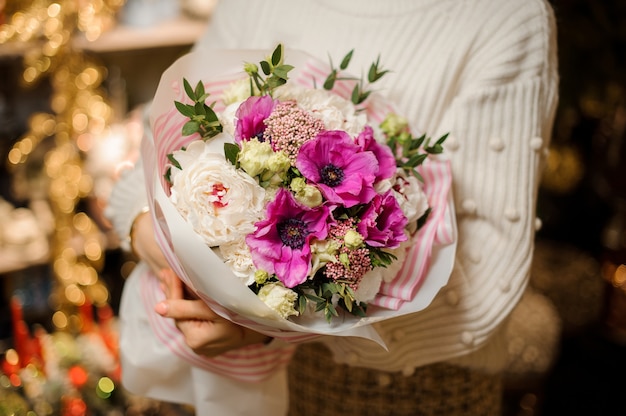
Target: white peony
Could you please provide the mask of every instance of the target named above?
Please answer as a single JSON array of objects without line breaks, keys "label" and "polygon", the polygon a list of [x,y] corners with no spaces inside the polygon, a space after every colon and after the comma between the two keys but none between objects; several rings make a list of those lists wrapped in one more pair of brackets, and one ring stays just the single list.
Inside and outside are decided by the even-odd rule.
[{"label": "white peony", "polygon": [[276,90],[275,97],[280,100],[296,100],[299,107],[310,112],[313,116],[323,120],[326,130],[345,130],[350,136],[355,137],[361,132],[367,123],[367,116],[362,112],[357,113],[356,109],[353,103],[329,91],[321,89],[313,89],[287,83]]},{"label": "white peony", "polygon": [[422,183],[415,177],[411,175],[407,175],[402,169],[398,169],[393,187],[394,191],[394,195],[400,206],[404,214],[410,223],[417,221],[427,211],[429,207],[427,196],[423,189]]},{"label": "white peony", "polygon": [[281,315],[285,319],[292,315],[299,315],[298,311],[294,308],[297,297],[297,293],[279,283],[269,283],[261,288],[257,296],[267,305]]},{"label": "white peony", "polygon": [[255,277],[256,269],[253,263],[249,248],[245,242],[245,238],[243,237],[228,244],[222,244],[219,248],[219,253],[222,259],[231,269],[236,276],[247,286],[248,286],[255,282]]},{"label": "white peony", "polygon": [[[219,153],[213,148],[217,147],[212,139],[208,143],[200,140],[189,143],[186,150],[175,151],[173,155],[183,170],[172,167],[171,180],[171,200],[182,215],[209,246],[215,246],[238,240],[243,236],[254,231],[254,224],[263,217],[265,192],[248,174],[236,169],[226,160],[222,149]],[[224,141],[221,136],[216,142]]]}]

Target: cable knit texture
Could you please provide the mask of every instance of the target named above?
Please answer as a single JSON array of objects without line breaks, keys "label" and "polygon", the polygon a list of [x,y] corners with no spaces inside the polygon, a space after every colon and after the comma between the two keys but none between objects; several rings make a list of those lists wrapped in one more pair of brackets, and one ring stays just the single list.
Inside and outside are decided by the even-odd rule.
[{"label": "cable knit texture", "polygon": [[454,178],[453,189],[458,218],[459,243],[455,267],[449,283],[424,312],[387,321],[377,325],[389,348],[388,352],[366,341],[338,338],[324,340],[339,362],[375,369],[410,373],[417,367],[446,360],[491,371],[501,370],[506,361],[502,325],[520,299],[528,282],[533,249],[536,197],[541,163],[548,145],[557,99],[557,74],[554,18],[547,2],[542,0],[342,0],[268,0],[261,1],[226,0],[218,5],[207,31],[195,49],[238,48],[271,49],[280,41],[289,48],[302,49],[325,60],[329,56],[337,63],[351,48],[356,49],[349,69],[358,74],[379,56],[383,67],[392,71],[375,88],[389,96],[417,130],[436,136],[450,132],[445,148],[451,159]]}]

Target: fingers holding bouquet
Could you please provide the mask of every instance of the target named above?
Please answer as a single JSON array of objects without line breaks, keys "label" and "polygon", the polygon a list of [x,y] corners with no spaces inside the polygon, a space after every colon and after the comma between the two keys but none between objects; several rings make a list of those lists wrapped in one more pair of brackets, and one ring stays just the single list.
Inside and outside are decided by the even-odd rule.
[{"label": "fingers holding bouquet", "polygon": [[188,294],[180,280],[171,269],[162,269],[159,277],[163,285],[167,299],[155,305],[155,311],[163,317],[174,319],[177,327],[183,335],[186,344],[197,354],[209,357],[214,357],[229,351],[256,344],[267,342],[270,338],[265,335],[236,324],[218,315],[203,301]]}]

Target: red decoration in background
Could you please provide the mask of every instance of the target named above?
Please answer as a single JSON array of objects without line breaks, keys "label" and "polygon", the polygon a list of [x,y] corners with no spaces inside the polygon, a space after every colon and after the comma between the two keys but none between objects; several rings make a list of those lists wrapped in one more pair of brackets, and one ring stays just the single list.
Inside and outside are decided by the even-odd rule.
[{"label": "red decoration in background", "polygon": [[87,383],[89,376],[86,370],[82,366],[76,365],[71,367],[68,371],[68,377],[73,386],[77,388],[81,388]]}]

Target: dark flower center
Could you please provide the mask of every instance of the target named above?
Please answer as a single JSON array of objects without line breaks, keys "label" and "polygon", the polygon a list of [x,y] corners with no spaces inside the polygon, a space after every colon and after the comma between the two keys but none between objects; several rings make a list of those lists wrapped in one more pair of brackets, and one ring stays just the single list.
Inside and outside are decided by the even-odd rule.
[{"label": "dark flower center", "polygon": [[344,174],[343,170],[336,166],[332,164],[328,164],[322,168],[320,173],[321,179],[321,183],[331,187],[335,187],[341,184],[344,178]]},{"label": "dark flower center", "polygon": [[292,218],[284,221],[278,224],[277,228],[279,236],[284,245],[288,246],[293,249],[300,249],[304,245],[306,236],[308,235],[308,231],[306,225],[302,220]]},{"label": "dark flower center", "polygon": [[265,142],[265,136],[264,131],[259,131],[261,132],[257,133],[255,137],[257,138],[259,142]]}]

